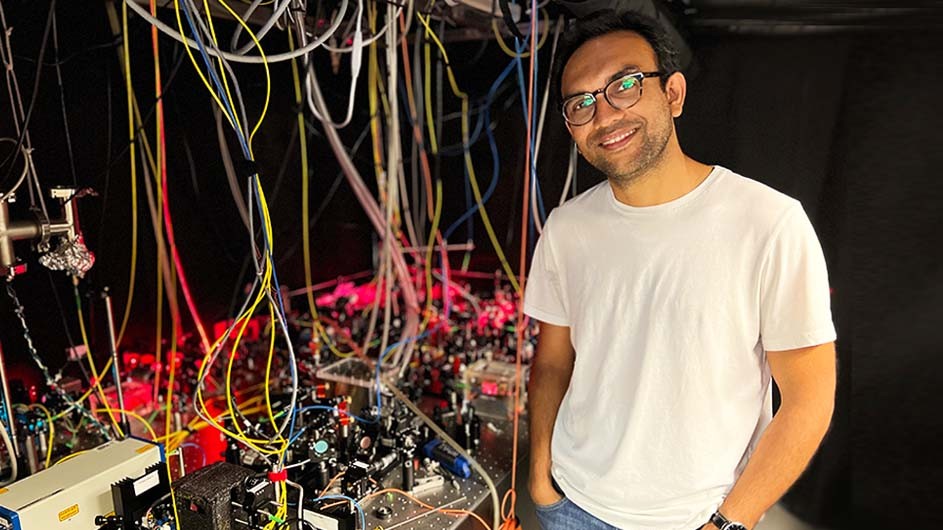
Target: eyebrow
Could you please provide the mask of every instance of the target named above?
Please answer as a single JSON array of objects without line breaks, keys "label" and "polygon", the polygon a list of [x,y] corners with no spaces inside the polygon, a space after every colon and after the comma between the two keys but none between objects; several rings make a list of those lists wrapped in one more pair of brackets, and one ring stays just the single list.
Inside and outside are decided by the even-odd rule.
[{"label": "eyebrow", "polygon": [[[640,72],[641,68],[636,65],[630,64],[622,67],[608,78],[604,86],[605,86],[625,75],[631,73]],[[565,95],[560,100],[565,101],[572,97],[588,93],[591,91],[580,91]]]}]

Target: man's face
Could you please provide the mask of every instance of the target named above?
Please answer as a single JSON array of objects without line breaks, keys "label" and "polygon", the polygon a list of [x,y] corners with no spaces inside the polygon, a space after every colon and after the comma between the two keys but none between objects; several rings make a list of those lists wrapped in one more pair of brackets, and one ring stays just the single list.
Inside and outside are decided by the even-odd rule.
[{"label": "man's face", "polygon": [[[669,103],[668,95],[680,74],[674,74],[666,92],[658,77],[650,77],[642,81],[642,95],[638,102],[626,109],[620,110],[611,106],[602,93],[596,95],[595,114],[592,120],[582,125],[567,125],[570,132],[580,151],[587,160],[617,184],[628,185],[659,163],[674,132],[673,116],[680,115],[680,102]],[[631,31],[619,31],[589,40],[572,55],[564,69],[561,85],[564,100],[571,95],[596,91],[625,73],[658,71],[655,52],[643,37]]]}]

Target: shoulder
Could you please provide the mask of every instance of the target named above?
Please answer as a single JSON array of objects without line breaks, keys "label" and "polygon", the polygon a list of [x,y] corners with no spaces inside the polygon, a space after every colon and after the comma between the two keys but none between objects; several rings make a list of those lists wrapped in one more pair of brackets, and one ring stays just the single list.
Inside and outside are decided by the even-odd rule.
[{"label": "shoulder", "polygon": [[713,198],[715,207],[722,208],[733,216],[740,222],[771,232],[786,218],[802,210],[802,206],[799,201],[769,186],[751,178],[746,177],[728,169],[718,166],[720,173]]},{"label": "shoulder", "polygon": [[553,221],[554,226],[561,227],[571,225],[578,225],[603,211],[606,203],[609,184],[607,180],[603,181],[574,197],[552,210],[547,220],[548,226]]}]

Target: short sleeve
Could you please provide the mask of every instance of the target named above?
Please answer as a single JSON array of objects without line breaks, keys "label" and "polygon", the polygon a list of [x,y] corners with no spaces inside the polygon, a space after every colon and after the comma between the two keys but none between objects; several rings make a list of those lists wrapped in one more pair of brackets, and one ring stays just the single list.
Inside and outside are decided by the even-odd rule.
[{"label": "short sleeve", "polygon": [[761,269],[760,286],[760,338],[765,351],[778,351],[809,347],[834,341],[836,337],[830,306],[830,289],[824,256],[819,241],[807,216],[799,203],[795,203],[794,207],[784,214],[767,245],[766,257]]},{"label": "short sleeve", "polygon": [[559,326],[569,326],[561,277],[561,271],[555,258],[551,236],[550,220],[549,218],[541,236],[537,243],[526,283],[524,302],[524,311],[527,315],[540,321]]}]

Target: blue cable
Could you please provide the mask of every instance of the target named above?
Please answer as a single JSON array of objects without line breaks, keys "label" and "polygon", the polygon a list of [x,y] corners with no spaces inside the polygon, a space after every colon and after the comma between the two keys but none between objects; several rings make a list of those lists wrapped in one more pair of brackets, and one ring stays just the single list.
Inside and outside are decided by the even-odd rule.
[{"label": "blue cable", "polygon": [[[234,110],[232,108],[231,103],[226,96],[224,91],[212,65],[203,43],[202,38],[191,16],[188,3],[185,0],[182,4],[184,14],[193,35],[194,39],[197,43],[200,53],[212,81],[221,100],[224,104],[228,116],[233,124],[237,123]],[[249,159],[249,152],[248,147],[243,136],[243,131],[236,129],[238,140],[245,156]]]},{"label": "blue cable", "polygon": [[[538,213],[542,222],[546,221],[546,214],[539,182],[537,178],[536,151],[536,133],[530,139],[530,144],[528,147],[530,151],[530,165],[531,175],[529,179],[534,185],[535,194],[537,195]],[[517,67],[518,79],[522,100],[526,102],[526,86],[524,78],[522,62],[520,59],[520,55],[524,50],[524,45],[519,41],[515,39],[515,48],[519,55],[515,60]],[[534,111],[538,106],[537,83],[535,82],[532,90],[533,104]],[[530,121],[530,126],[532,131],[536,131],[537,125],[537,112],[533,112]],[[538,58],[535,54],[534,61],[534,77],[536,80],[538,73]],[[528,121],[526,105],[522,105],[522,109],[525,123]],[[532,223],[533,219],[528,221]]]},{"label": "blue cable", "polygon": [[318,502],[322,500],[329,500],[333,499],[346,500],[352,503],[358,511],[360,517],[361,529],[366,530],[366,523],[364,510],[360,503],[352,498],[345,495],[324,495],[314,499],[310,502]]},{"label": "blue cable", "polygon": [[[188,4],[185,0],[182,4],[184,14],[200,52],[202,58],[211,79],[230,119],[233,124],[237,123],[231,101],[227,97],[215,72],[205,48],[200,34],[191,16]],[[278,301],[279,315],[283,322],[287,321],[283,298],[274,264],[272,249],[267,232],[263,230],[263,236],[265,252],[272,264],[272,271],[277,301]],[[242,130],[233,127],[246,160],[253,161],[248,145]],[[259,212],[260,218],[263,218],[263,209],[259,193],[254,194],[256,206]],[[295,422],[295,414],[293,410],[290,422],[290,435],[294,434]],[[252,178],[257,188],[261,190],[258,173],[255,173]],[[297,380],[296,368],[292,362],[291,369],[293,381]]]},{"label": "blue cable", "polygon": [[375,379],[376,391],[377,415],[377,420],[370,421],[365,423],[375,423],[380,419],[382,408],[382,399],[381,370],[382,364],[388,354],[398,346],[424,339],[432,332],[432,329],[428,329],[421,334],[413,337],[408,337],[399,341],[389,345],[383,353],[378,357],[376,365],[376,375]]},{"label": "blue cable", "polygon": [[[493,165],[492,178],[488,188],[482,197],[482,204],[487,203],[496,188],[500,170],[500,160],[496,142],[492,131],[490,127],[485,127],[485,132],[488,139],[491,152]],[[492,85],[488,92],[482,113],[486,123],[490,123],[490,107],[497,91],[500,86],[511,72],[515,64],[513,59],[505,68]],[[452,233],[468,219],[476,213],[479,208],[477,201],[473,206],[449,226],[443,235],[443,240],[448,240]],[[466,179],[470,178],[467,171],[467,167],[463,163],[463,168],[465,172]]]}]

